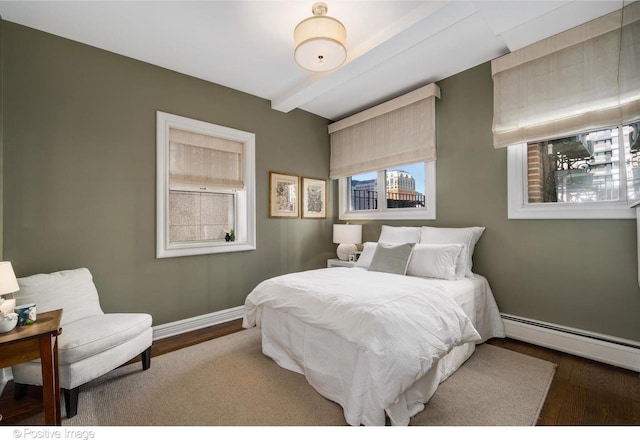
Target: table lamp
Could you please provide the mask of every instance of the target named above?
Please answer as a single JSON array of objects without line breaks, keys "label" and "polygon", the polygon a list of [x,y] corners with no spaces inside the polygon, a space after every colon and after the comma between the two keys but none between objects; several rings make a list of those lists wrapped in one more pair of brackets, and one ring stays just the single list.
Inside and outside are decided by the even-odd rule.
[{"label": "table lamp", "polygon": [[12,298],[10,299],[5,299],[1,296],[15,292],[19,290],[19,286],[14,272],[11,263],[7,261],[2,261],[0,264],[0,333],[12,330],[17,320],[14,311],[16,300]]},{"label": "table lamp", "polygon": [[11,313],[14,311],[15,303],[15,299],[6,300],[1,296],[18,291],[19,287],[11,262],[7,261],[0,261],[0,301],[0,311],[7,313]]},{"label": "table lamp", "polygon": [[357,248],[356,244],[361,243],[362,237],[362,225],[344,224],[333,224],[333,243],[338,243],[337,251],[337,255],[340,260],[348,260],[350,255],[355,255]]}]

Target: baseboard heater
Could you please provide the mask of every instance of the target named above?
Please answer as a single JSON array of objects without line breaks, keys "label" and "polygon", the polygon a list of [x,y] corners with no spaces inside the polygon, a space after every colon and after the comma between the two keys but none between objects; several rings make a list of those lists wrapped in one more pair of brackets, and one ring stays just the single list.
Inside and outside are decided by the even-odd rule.
[{"label": "baseboard heater", "polygon": [[635,371],[640,371],[640,342],[581,330],[506,314],[501,314],[504,323],[507,337],[542,346]]}]

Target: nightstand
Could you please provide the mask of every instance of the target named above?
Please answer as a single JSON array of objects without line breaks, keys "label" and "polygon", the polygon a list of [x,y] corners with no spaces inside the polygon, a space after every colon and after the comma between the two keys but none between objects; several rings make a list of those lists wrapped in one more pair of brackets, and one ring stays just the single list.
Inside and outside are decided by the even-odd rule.
[{"label": "nightstand", "polygon": [[337,267],[354,267],[355,263],[356,262],[353,262],[342,260],[335,258],[333,259],[328,259],[327,262],[327,266],[328,268]]},{"label": "nightstand", "polygon": [[17,327],[10,331],[0,334],[0,369],[35,359],[41,358],[42,390],[42,397],[44,404],[44,421],[45,425],[61,426],[60,387],[58,362],[58,337],[61,332],[60,322],[63,312],[61,308],[53,311],[37,314],[37,320],[31,324]]}]

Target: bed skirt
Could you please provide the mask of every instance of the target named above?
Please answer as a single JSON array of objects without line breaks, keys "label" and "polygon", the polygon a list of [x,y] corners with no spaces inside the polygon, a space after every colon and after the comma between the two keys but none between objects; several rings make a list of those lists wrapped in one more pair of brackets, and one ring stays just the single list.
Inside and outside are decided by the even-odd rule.
[{"label": "bed skirt", "polygon": [[370,397],[372,388],[366,355],[354,344],[329,331],[308,325],[290,315],[265,306],[262,310],[261,324],[263,353],[271,358],[281,367],[304,375],[309,383],[318,393],[342,406],[346,422],[350,425],[385,425],[387,415],[392,425],[408,425],[411,417],[423,410],[425,404],[435,392],[439,384],[456,371],[475,351],[475,343],[469,343],[456,347],[410,387],[392,404],[386,408],[379,408]]}]

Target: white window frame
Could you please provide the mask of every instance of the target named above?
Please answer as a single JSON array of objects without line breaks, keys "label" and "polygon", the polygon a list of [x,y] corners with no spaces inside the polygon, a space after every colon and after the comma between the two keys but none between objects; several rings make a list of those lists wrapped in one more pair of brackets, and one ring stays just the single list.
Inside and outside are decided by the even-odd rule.
[{"label": "white window frame", "polygon": [[436,220],[436,161],[429,161],[424,163],[425,167],[424,173],[425,179],[425,208],[386,208],[385,174],[385,170],[378,171],[377,179],[378,191],[378,210],[360,210],[354,211],[350,210],[350,189],[348,183],[348,177],[339,179],[339,220]]},{"label": "white window frame", "polygon": [[[210,123],[158,111],[157,116],[157,153],[156,203],[157,207],[156,258],[162,258],[256,250],[255,168],[255,134]],[[240,142],[244,144],[244,187],[240,190],[235,191],[236,201],[235,221],[236,225],[236,240],[228,242],[216,241],[197,241],[185,243],[169,243],[169,128],[174,128],[206,135]]]},{"label": "white window frame", "polygon": [[577,203],[528,203],[528,180],[527,143],[522,143],[507,147],[508,197],[508,219],[636,219],[635,210],[629,208],[630,204],[626,201]]}]

